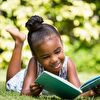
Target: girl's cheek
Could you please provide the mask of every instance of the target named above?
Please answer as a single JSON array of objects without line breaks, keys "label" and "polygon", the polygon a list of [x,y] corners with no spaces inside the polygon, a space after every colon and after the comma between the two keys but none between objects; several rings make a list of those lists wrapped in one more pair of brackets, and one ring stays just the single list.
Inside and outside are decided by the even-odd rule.
[{"label": "girl's cheek", "polygon": [[64,61],[65,57],[66,56],[62,53],[60,57],[61,57],[62,64]]},{"label": "girl's cheek", "polygon": [[42,62],[43,67],[44,66],[48,66],[49,64],[50,63],[46,60]]}]

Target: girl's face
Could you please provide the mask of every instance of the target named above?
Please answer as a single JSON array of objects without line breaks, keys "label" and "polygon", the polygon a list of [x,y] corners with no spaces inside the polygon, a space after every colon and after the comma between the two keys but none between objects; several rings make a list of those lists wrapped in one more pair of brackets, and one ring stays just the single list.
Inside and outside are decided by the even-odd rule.
[{"label": "girl's face", "polygon": [[64,54],[63,47],[62,43],[60,39],[57,35],[52,35],[47,37],[42,41],[42,43],[41,44],[37,46],[35,50],[36,54],[36,57],[39,62],[44,68],[46,70],[52,73],[57,74],[58,74],[61,69],[63,65],[65,55],[64,57]]}]

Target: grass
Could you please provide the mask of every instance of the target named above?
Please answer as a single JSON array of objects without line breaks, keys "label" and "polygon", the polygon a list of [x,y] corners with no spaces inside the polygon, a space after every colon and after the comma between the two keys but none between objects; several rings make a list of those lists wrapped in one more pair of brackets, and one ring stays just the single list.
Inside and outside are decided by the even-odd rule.
[{"label": "grass", "polygon": [[[23,96],[20,96],[20,94],[16,92],[9,91],[9,92],[5,90],[5,85],[6,71],[4,70],[0,70],[0,100],[62,100],[62,99],[54,95],[50,96],[43,96],[43,95],[39,97],[34,98],[36,97]],[[95,76],[95,74],[91,74],[91,76],[86,73],[80,73],[79,76],[80,79],[82,79],[82,83],[86,81],[88,79],[93,76]],[[94,97],[96,98],[92,97],[84,97],[84,98],[80,96],[74,99],[77,100],[100,100],[100,97]],[[84,79],[83,77],[84,75]]]}]

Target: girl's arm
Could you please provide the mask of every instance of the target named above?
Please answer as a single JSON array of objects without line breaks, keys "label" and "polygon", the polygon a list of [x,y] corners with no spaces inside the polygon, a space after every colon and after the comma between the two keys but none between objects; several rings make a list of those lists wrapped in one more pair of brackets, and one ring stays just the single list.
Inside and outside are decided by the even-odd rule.
[{"label": "girl's arm", "polygon": [[21,93],[21,95],[31,95],[35,96],[39,95],[42,90],[41,87],[40,87],[34,83],[34,82],[37,77],[37,71],[36,62],[34,58],[34,57],[30,59],[27,71],[24,81]]},{"label": "girl's arm", "polygon": [[68,81],[70,82],[77,87],[80,87],[80,83],[77,73],[75,66],[75,65],[71,59],[69,57],[68,62],[67,67],[68,65],[67,69],[68,67],[67,71],[68,75]]},{"label": "girl's arm", "polygon": [[27,71],[23,84],[22,88],[21,95],[31,95],[30,89],[30,85],[33,83],[37,76],[36,69],[36,63],[34,58],[31,58],[29,62]]},{"label": "girl's arm", "polygon": [[[75,66],[75,65],[71,59],[69,57],[68,62],[68,70],[67,68],[68,72],[68,78],[69,82],[70,82],[74,85],[79,88],[81,84],[80,83],[79,79],[78,78],[77,72]],[[91,90],[81,94],[81,96],[91,96],[100,95],[100,86],[99,88],[94,91],[95,90]]]}]

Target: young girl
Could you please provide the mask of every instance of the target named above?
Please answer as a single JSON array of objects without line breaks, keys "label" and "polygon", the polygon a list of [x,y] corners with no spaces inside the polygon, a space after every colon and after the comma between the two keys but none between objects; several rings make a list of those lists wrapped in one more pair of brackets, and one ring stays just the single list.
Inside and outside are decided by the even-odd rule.
[{"label": "young girl", "polygon": [[6,89],[16,91],[21,93],[21,95],[30,95],[37,96],[42,92],[43,88],[40,86],[35,84],[34,82],[38,75],[45,70],[57,75],[62,78],[66,79],[70,82],[77,87],[80,87],[80,82],[77,75],[75,65],[71,59],[64,54],[63,45],[60,35],[56,29],[52,26],[48,24],[44,23],[43,24],[43,19],[40,17],[35,15],[30,18],[26,24],[27,29],[29,30],[28,37],[28,42],[33,56],[30,60],[27,68],[23,70],[21,70],[21,56],[23,44],[26,37],[25,34],[19,32],[17,29],[13,28],[8,28],[7,30],[11,35],[13,38],[15,42],[15,46],[13,52],[12,57],[9,64],[7,72],[6,85]]}]

